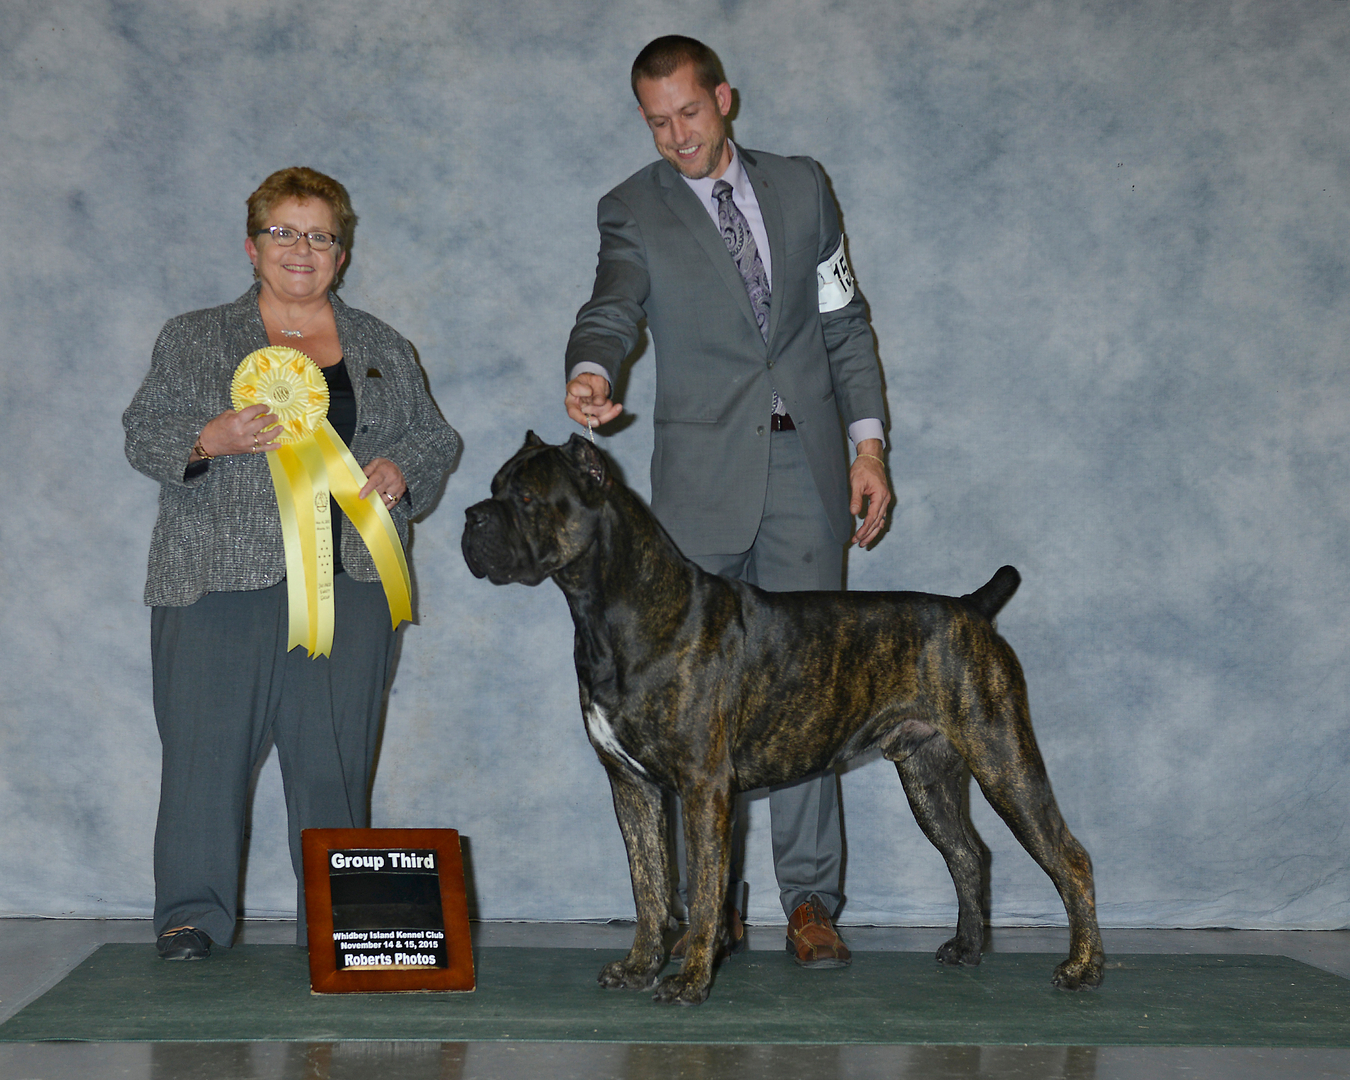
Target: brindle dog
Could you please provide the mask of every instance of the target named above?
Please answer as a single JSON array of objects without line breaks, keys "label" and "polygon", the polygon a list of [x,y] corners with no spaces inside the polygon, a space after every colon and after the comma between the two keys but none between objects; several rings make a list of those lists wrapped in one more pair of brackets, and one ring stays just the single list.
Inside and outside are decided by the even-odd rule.
[{"label": "brindle dog", "polygon": [[[1020,663],[990,622],[1021,582],[1016,570],[1005,566],[980,590],[959,598],[913,593],[773,593],[706,573],[682,555],[645,505],[613,476],[605,455],[577,434],[564,447],[546,445],[530,431],[523,447],[496,473],[491,498],[468,508],[462,550],[472,573],[498,584],[554,579],[568,600],[575,626],[575,662],[587,735],[609,775],[618,820],[627,848],[637,913],[636,937],[626,958],[604,965],[598,980],[607,987],[656,990],[657,1001],[697,1004],[706,999],[722,930],[734,794],[804,777],[874,748],[895,764],[918,823],[946,860],[959,900],[958,931],[936,953],[943,964],[979,964],[982,944],[981,856],[962,810],[963,767],[968,766],[991,804],[1054,883],[1066,907],[1071,934],[1070,956],[1054,969],[1053,984],[1064,989],[1089,989],[1101,983],[1104,956],[1096,919],[1091,861],[1060,815],[1034,738]],[[690,934],[683,969],[659,981],[672,889],[664,790],[683,799],[690,899]]]}]

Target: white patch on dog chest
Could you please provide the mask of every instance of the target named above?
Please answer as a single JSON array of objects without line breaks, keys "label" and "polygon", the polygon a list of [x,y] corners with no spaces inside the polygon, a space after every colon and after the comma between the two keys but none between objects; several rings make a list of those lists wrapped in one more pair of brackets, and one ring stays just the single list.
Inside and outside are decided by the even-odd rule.
[{"label": "white patch on dog chest", "polygon": [[641,775],[647,776],[645,768],[628,753],[619,741],[615,732],[603,710],[599,706],[592,704],[583,714],[586,728],[590,737],[594,743],[606,752],[624,762]]}]

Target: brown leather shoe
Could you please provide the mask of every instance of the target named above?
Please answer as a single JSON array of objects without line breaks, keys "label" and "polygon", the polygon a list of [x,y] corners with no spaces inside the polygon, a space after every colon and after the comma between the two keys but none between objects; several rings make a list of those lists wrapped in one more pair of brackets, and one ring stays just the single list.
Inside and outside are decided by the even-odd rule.
[{"label": "brown leather shoe", "polygon": [[[723,939],[716,954],[715,961],[720,962],[729,956],[741,953],[748,947],[745,928],[739,912],[729,904],[725,908],[725,920],[723,930]],[[670,955],[672,959],[681,960],[685,957],[689,933],[687,929],[672,946]]]},{"label": "brown leather shoe", "polygon": [[829,913],[818,896],[812,894],[808,901],[801,904],[790,916],[785,950],[791,954],[798,965],[810,968],[827,968],[848,966],[851,962],[851,952],[836,932]]}]

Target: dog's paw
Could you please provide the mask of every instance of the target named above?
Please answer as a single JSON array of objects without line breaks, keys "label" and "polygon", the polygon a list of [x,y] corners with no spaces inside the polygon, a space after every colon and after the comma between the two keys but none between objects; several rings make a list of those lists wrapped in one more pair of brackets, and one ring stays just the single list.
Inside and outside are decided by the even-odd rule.
[{"label": "dog's paw", "polygon": [[1103,977],[1104,957],[1096,955],[1087,963],[1070,959],[1058,965],[1052,977],[1052,983],[1059,989],[1067,991],[1090,990],[1096,989],[1101,983]]},{"label": "dog's paw", "polygon": [[972,945],[965,942],[958,936],[946,941],[936,952],[936,960],[940,963],[951,966],[979,966],[982,956],[979,942]]},{"label": "dog's paw", "polygon": [[709,983],[691,980],[683,973],[669,975],[660,981],[653,996],[654,1001],[665,1004],[700,1005],[709,995]]},{"label": "dog's paw", "polygon": [[658,968],[644,967],[633,968],[625,961],[615,961],[607,964],[599,971],[598,982],[603,988],[610,989],[645,990],[655,985]]}]

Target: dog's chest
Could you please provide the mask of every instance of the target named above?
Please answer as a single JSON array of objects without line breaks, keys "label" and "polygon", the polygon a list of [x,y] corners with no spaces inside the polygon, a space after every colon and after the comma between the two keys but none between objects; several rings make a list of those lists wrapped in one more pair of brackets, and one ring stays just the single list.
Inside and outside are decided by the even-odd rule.
[{"label": "dog's chest", "polygon": [[640,775],[648,776],[646,768],[629,753],[620,740],[606,712],[598,704],[592,703],[583,712],[585,725],[589,736],[595,746],[623,762]]}]

